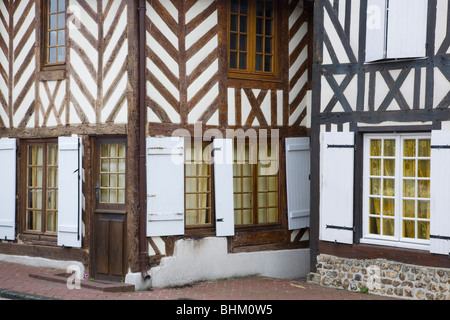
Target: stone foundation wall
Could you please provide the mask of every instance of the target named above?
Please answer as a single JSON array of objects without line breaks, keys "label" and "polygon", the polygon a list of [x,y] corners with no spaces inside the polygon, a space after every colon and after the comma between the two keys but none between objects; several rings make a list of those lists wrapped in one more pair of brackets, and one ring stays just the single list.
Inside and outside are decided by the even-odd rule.
[{"label": "stone foundation wall", "polygon": [[428,267],[406,264],[380,259],[374,259],[366,260],[342,258],[334,256],[321,254],[317,258],[317,272],[309,275],[309,280],[320,285],[332,287],[347,290],[408,299],[425,300],[450,300],[450,269]]}]

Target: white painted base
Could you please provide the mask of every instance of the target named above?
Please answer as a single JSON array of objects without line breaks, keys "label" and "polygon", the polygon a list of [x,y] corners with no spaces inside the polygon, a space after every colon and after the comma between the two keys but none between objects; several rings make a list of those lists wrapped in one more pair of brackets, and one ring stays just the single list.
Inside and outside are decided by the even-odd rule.
[{"label": "white painted base", "polygon": [[0,254],[0,261],[2,261],[26,265],[36,267],[51,268],[59,270],[67,270],[70,266],[71,268],[75,267],[79,270],[82,277],[85,273],[85,269],[84,266],[81,262],[77,261],[67,261],[53,260],[37,257],[21,256]]},{"label": "white painted base", "polygon": [[224,278],[257,275],[285,279],[296,279],[305,278],[310,270],[310,249],[301,249],[252,252],[227,254],[227,238],[213,237],[196,240],[192,239],[180,240],[176,242],[173,256],[163,258],[159,266],[150,269],[151,280],[144,282],[140,273],[130,273],[126,276],[125,283],[135,284],[136,290],[143,290],[149,287],[164,287],[187,284],[197,281],[213,280]]}]

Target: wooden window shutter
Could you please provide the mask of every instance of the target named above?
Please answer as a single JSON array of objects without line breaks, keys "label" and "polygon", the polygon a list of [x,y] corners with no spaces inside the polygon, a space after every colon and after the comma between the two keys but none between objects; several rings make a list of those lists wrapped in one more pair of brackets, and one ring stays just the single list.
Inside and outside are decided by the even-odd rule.
[{"label": "wooden window shutter", "polygon": [[82,212],[82,178],[81,180],[82,162],[81,139],[74,136],[72,137],[60,137],[58,140],[58,238],[57,240],[58,246],[81,248],[82,244],[81,234]]},{"label": "wooden window shutter", "polygon": [[450,131],[432,131],[431,144],[431,183],[430,188],[431,192],[430,217],[430,252],[432,253],[448,255],[450,252],[450,216],[449,212],[450,204],[450,152]]},{"label": "wooden window shutter", "polygon": [[289,230],[301,229],[310,226],[310,142],[309,138],[286,138],[286,171],[287,195],[288,217],[288,224]]},{"label": "wooden window shutter", "polygon": [[387,54],[386,58],[390,59],[397,58],[414,58],[426,56],[426,44],[428,0],[389,0],[388,23],[387,46]]},{"label": "wooden window shutter", "polygon": [[184,235],[184,184],[184,138],[180,137],[166,137],[162,138],[147,138],[147,237],[158,236]]},{"label": "wooden window shutter", "polygon": [[350,132],[328,132],[323,134],[322,145],[321,181],[320,200],[320,240],[352,244],[354,227],[353,222],[354,164],[354,133]]},{"label": "wooden window shutter", "polygon": [[368,0],[367,20],[366,27],[366,61],[369,62],[380,60],[385,58],[386,46],[386,29],[387,13],[386,9],[387,5],[387,0]]},{"label": "wooden window shutter", "polygon": [[214,180],[216,231],[216,236],[234,236],[234,206],[233,183],[233,143],[232,139],[214,139],[213,143],[214,157]]},{"label": "wooden window shutter", "polygon": [[1,205],[0,216],[0,240],[15,240],[15,226],[16,204],[16,139],[0,139],[0,175],[2,182],[0,185],[0,201]]}]

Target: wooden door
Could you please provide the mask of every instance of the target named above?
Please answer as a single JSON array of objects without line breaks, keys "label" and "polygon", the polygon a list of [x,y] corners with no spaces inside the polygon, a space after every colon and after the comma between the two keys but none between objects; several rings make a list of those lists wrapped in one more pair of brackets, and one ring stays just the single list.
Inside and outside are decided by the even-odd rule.
[{"label": "wooden door", "polygon": [[94,277],[97,279],[120,281],[124,277],[126,270],[126,205],[125,201],[126,189],[126,140],[117,138],[103,138],[97,140],[95,151],[95,200],[96,204],[94,212],[93,249],[93,255]]}]

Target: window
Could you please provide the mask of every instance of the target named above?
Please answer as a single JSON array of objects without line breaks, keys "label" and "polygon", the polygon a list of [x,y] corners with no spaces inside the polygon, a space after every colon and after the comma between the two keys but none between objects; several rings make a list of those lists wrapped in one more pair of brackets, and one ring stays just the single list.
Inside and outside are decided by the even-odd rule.
[{"label": "window", "polygon": [[185,178],[185,208],[186,216],[185,221],[187,227],[212,226],[213,224],[213,208],[212,185],[212,170],[213,166],[209,163],[208,159],[204,159],[203,158],[204,152],[210,145],[203,145],[203,148],[196,148],[196,146],[188,147],[186,149]]},{"label": "window", "polygon": [[369,62],[386,59],[419,58],[426,56],[426,40],[427,22],[428,0],[368,0],[367,21],[366,48],[366,61]]},{"label": "window", "polygon": [[[260,146],[240,145],[236,143],[234,149],[233,181],[234,185],[234,204],[235,224],[243,226],[248,225],[274,223],[279,222],[279,191],[278,160],[278,146]],[[258,154],[258,162],[254,160]]]},{"label": "window", "polygon": [[100,146],[100,184],[99,182],[100,195],[99,202],[106,204],[125,204],[125,192],[126,158],[126,143],[102,143]]},{"label": "window", "polygon": [[65,0],[43,0],[43,26],[42,49],[43,67],[51,67],[64,66],[66,59],[66,11]]},{"label": "window", "polygon": [[429,136],[423,135],[393,135],[375,136],[369,135],[365,137],[364,194],[364,234],[365,238],[388,240],[405,243],[428,244],[430,237],[430,169],[431,141]]},{"label": "window", "polygon": [[58,150],[56,142],[50,141],[48,142],[31,142],[27,144],[26,149],[27,154],[26,159],[26,216],[25,218],[26,230],[41,233],[56,233],[58,222],[58,187],[57,183],[58,179]]},{"label": "window", "polygon": [[276,76],[276,26],[277,22],[276,15],[276,5],[274,0],[229,0],[229,24],[228,28],[229,52],[229,69],[230,75],[241,76],[245,75],[268,76]]}]

